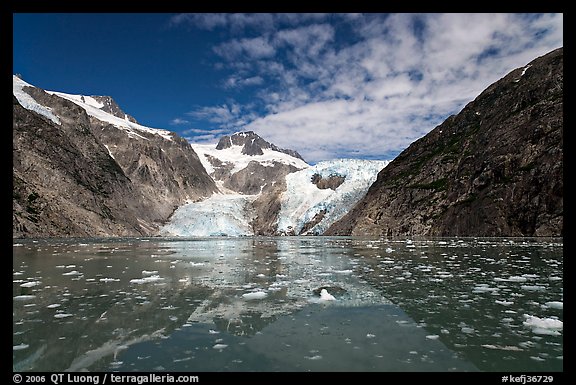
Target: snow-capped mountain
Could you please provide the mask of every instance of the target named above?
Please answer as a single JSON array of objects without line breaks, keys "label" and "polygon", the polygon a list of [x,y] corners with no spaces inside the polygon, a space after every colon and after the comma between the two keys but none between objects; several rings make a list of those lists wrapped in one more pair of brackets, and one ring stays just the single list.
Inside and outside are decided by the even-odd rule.
[{"label": "snow-capped mountain", "polygon": [[39,89],[14,76],[13,81],[14,107],[14,173],[13,225],[15,236],[114,236],[123,235],[231,236],[320,234],[359,200],[387,162],[377,161],[342,160],[323,162],[310,167],[295,150],[280,148],[250,131],[222,137],[217,144],[191,144],[173,132],[143,126],[121,109],[111,97],[78,95]]},{"label": "snow-capped mountain", "polygon": [[176,208],[186,202],[206,199],[218,188],[208,175],[188,142],[174,133],[141,125],[121,110],[111,97],[72,95],[40,89],[13,75],[13,235],[17,237],[154,235]]},{"label": "snow-capped mountain", "polygon": [[296,151],[282,149],[268,142],[253,132],[238,132],[230,136],[223,136],[215,147],[213,144],[204,145],[198,144],[191,144],[209,175],[222,187],[243,194],[257,194],[283,180],[287,174],[305,168],[309,166]]}]

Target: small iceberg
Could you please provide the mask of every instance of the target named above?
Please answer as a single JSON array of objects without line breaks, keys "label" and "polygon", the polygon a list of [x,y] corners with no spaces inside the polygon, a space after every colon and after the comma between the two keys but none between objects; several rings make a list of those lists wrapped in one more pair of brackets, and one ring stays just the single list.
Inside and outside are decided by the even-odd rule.
[{"label": "small iceberg", "polygon": [[560,331],[563,330],[563,322],[557,319],[553,318],[540,318],[535,316],[524,314],[524,316],[526,319],[523,323],[524,326],[531,328],[534,334],[547,335],[557,336],[561,335]]},{"label": "small iceberg", "polygon": [[320,301],[335,301],[336,299],[334,296],[329,293],[328,292],[326,289],[322,289],[320,293]]},{"label": "small iceberg", "polygon": [[269,294],[263,291],[257,291],[255,292],[247,293],[242,295],[243,299],[248,300],[256,300],[266,298],[268,295]]}]

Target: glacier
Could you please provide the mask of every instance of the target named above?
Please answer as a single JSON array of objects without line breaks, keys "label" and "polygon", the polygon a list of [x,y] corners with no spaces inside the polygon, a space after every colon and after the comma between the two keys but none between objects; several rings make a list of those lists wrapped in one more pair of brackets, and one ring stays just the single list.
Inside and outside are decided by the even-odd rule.
[{"label": "glacier", "polygon": [[[278,217],[276,235],[322,235],[329,226],[346,214],[366,193],[371,184],[376,180],[378,173],[391,161],[348,159],[339,159],[320,162],[313,166],[309,165],[286,176],[286,189],[280,196],[281,208]],[[159,235],[166,236],[198,237],[219,236],[251,236],[255,234],[252,225],[255,215],[252,204],[262,193],[254,195],[246,195],[227,190],[219,182],[220,192],[203,201],[188,203],[178,208],[173,214],[168,223],[161,227]],[[312,182],[314,174],[326,178],[338,176],[344,179],[343,183],[334,189],[322,189]],[[240,168],[238,164],[246,166],[246,162],[241,155],[228,151],[226,161],[234,163],[236,169]],[[313,226],[304,227],[318,216],[323,217]],[[201,153],[207,153],[207,147],[193,146],[202,149]],[[220,156],[223,152],[212,152]]]},{"label": "glacier", "polygon": [[167,236],[197,237],[214,236],[249,236],[254,235],[251,224],[252,216],[251,203],[258,196],[252,195],[247,195],[228,193],[226,194],[218,193],[203,201],[185,204],[176,210],[172,216],[169,222],[160,229],[160,235]]},{"label": "glacier", "polygon": [[[390,161],[365,160],[355,159],[339,159],[320,162],[313,166],[287,175],[286,180],[287,187],[282,196],[281,207],[278,223],[278,234],[301,234],[305,225],[311,221],[324,210],[326,211],[322,220],[302,234],[310,234],[319,235],[325,232],[329,226],[342,217],[365,195],[369,187],[376,179],[378,174]],[[320,189],[310,181],[315,174],[327,179],[331,176],[339,176],[345,178],[344,182],[334,190],[330,189]]]}]

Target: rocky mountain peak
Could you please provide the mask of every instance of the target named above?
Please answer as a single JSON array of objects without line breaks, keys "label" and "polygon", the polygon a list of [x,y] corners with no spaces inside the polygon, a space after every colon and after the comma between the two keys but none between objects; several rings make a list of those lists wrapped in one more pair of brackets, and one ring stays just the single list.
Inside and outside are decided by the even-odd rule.
[{"label": "rocky mountain peak", "polygon": [[219,141],[216,147],[217,150],[221,150],[229,148],[233,146],[243,146],[242,150],[242,154],[251,156],[262,155],[264,154],[263,150],[268,149],[279,152],[284,153],[299,159],[304,160],[300,154],[293,150],[279,148],[275,145],[268,142],[252,131],[247,131],[243,132],[237,132],[232,135],[223,136]]},{"label": "rocky mountain peak", "polygon": [[[97,102],[102,105],[100,108],[101,110],[119,118],[127,120],[134,123],[138,123],[135,118],[125,113],[119,106],[111,96],[89,96]],[[80,99],[85,103],[87,102],[85,97],[83,95]]]}]

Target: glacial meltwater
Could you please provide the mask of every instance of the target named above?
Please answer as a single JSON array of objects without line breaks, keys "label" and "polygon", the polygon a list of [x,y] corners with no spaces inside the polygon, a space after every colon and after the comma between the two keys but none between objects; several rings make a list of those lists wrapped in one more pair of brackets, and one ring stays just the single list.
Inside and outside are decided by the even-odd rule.
[{"label": "glacial meltwater", "polygon": [[516,238],[398,239],[331,237],[250,237],[242,238],[148,238],[13,240],[13,371],[194,371],[495,371],[518,372],[563,370],[563,242],[561,238],[532,239]]}]

